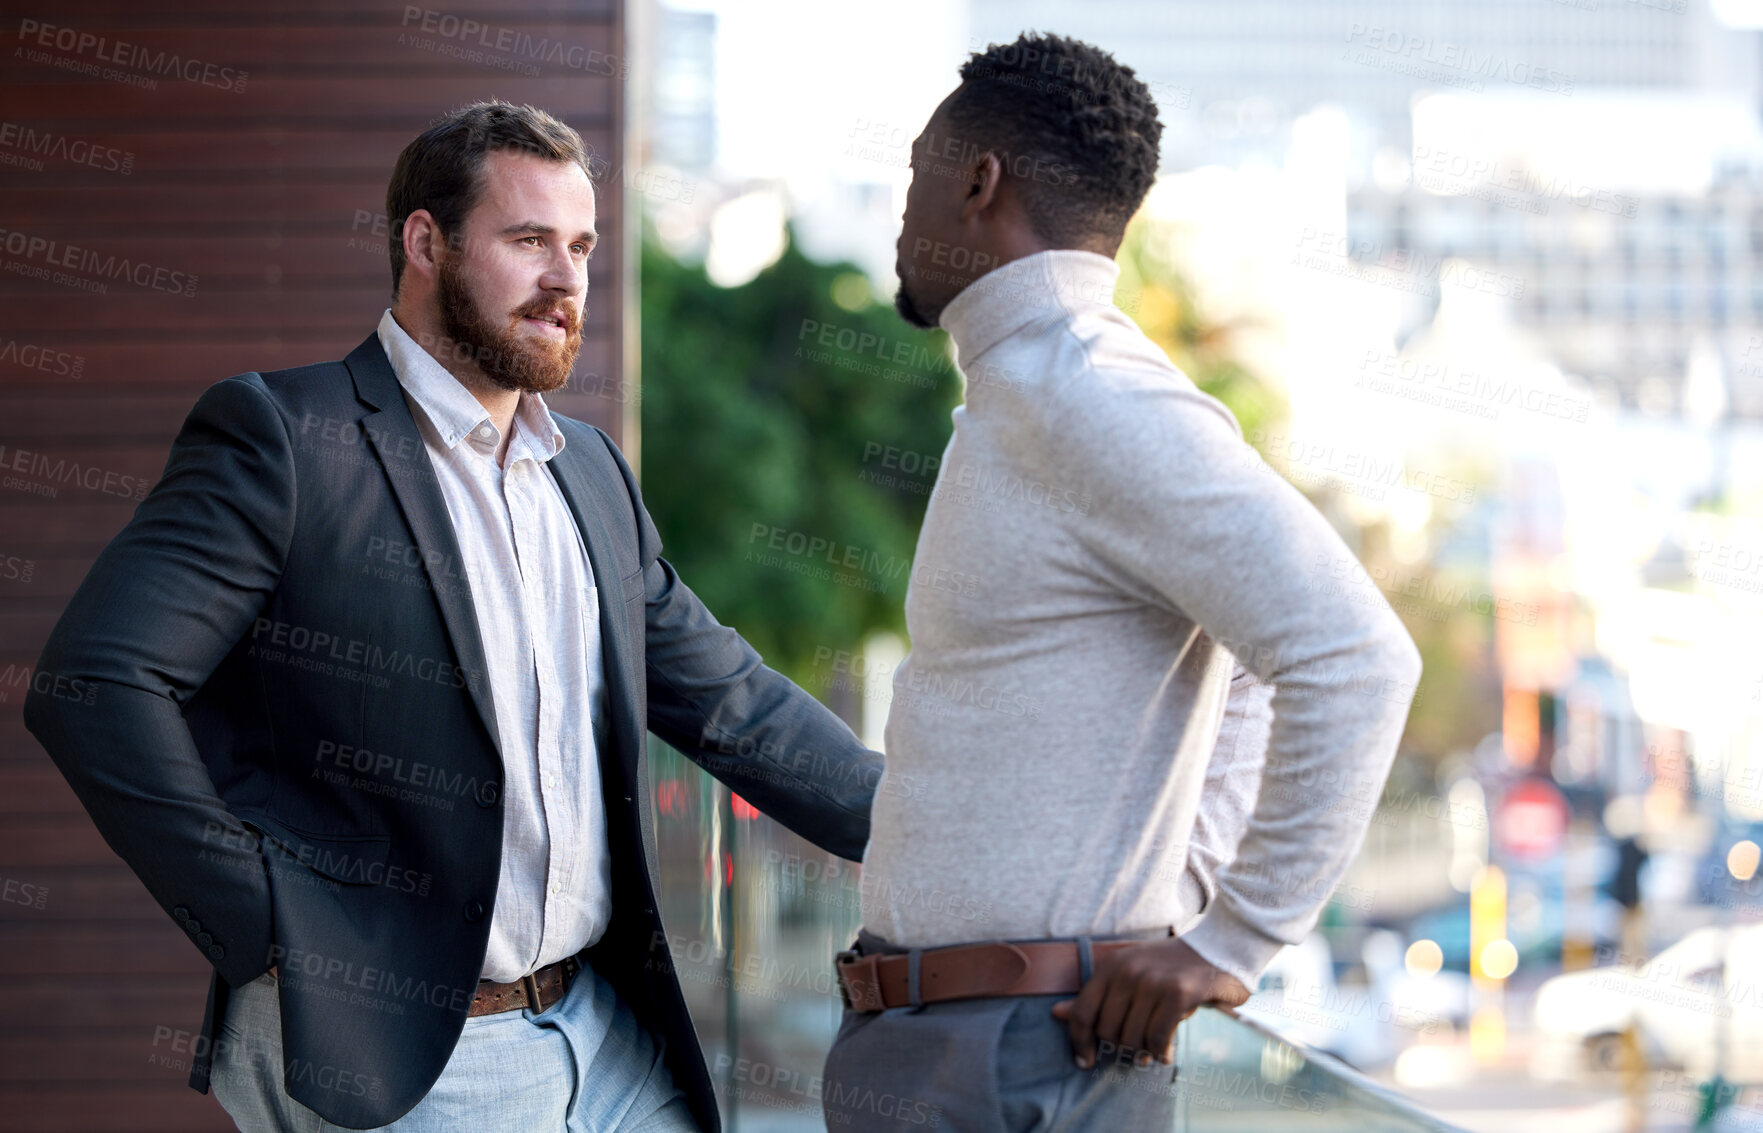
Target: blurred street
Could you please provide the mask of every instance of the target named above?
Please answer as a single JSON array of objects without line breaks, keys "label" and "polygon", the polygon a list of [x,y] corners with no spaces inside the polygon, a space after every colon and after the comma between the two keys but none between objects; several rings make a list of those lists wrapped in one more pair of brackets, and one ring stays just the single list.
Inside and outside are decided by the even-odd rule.
[{"label": "blurred street", "polygon": [[[1426,667],[1391,778],[1377,797],[1325,780],[1288,786],[1367,821],[1364,849],[1310,938],[1276,959],[1246,1013],[1309,1048],[1326,1051],[1452,1123],[1485,1131],[1750,1129],[1763,1110],[1763,879],[1763,375],[1763,5],[1732,0],[1404,5],[1376,0],[1255,0],[1242,4],[974,0],[913,6],[910,38],[893,17],[857,5],[827,19],[790,0],[744,5],[681,2],[660,8],[658,123],[650,159],[698,184],[691,201],[648,200],[659,272],[645,276],[644,315],[669,327],[645,353],[646,383],[677,388],[643,407],[647,443],[678,450],[744,373],[717,378],[672,349],[708,304],[776,302],[781,324],[819,288],[848,314],[801,324],[823,350],[796,390],[821,382],[906,408],[867,408],[875,424],[801,418],[803,433],[844,439],[808,455],[828,504],[799,530],[908,557],[911,526],[847,529],[843,518],[873,504],[914,507],[931,489],[953,377],[939,333],[890,380],[853,381],[837,336],[904,337],[887,308],[908,145],[968,52],[1039,26],[1094,42],[1133,67],[1155,95],[1163,128],[1161,175],[1127,234],[1115,303],[1201,388],[1227,404],[1269,475],[1283,476],[1329,518],[1354,554],[1301,580],[1320,599],[1390,605],[1419,645]],[[862,878],[705,795],[679,771],[676,876],[722,884],[679,912],[739,961],[814,966],[856,928]],[[777,636],[781,663],[879,745],[906,637],[888,579],[817,582],[751,563],[693,532],[715,519],[683,505],[665,532],[746,632],[769,633],[767,608],[835,609],[808,638]],[[837,1016],[821,1004],[792,1009],[738,989],[701,1006],[726,1013],[730,1048],[810,1072]],[[820,96],[779,124],[742,108],[784,100],[807,71],[758,75],[746,64],[761,47],[827,55]],[[693,470],[650,468],[649,497],[691,501]],[[747,506],[769,532],[789,510],[755,484]]]}]

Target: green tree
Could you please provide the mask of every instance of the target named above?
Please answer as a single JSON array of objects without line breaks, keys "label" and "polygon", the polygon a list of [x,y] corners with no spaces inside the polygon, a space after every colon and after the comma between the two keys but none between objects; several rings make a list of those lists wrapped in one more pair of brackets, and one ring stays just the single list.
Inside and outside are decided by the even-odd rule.
[{"label": "green tree", "polygon": [[1244,321],[1218,321],[1204,312],[1194,289],[1175,263],[1171,224],[1140,215],[1129,226],[1117,259],[1121,267],[1116,301],[1198,388],[1222,401],[1238,419],[1246,437],[1259,437],[1286,413],[1283,398],[1236,358],[1236,335],[1249,324]]},{"label": "green tree", "polygon": [[[711,283],[701,267],[677,262],[652,240],[645,240],[642,268],[643,490],[671,563],[724,622],[737,628],[773,666],[823,696],[836,674],[832,654],[855,652],[874,631],[904,632],[903,602],[919,526],[962,387],[944,333],[910,329],[852,265],[816,265],[789,243],[780,260],[744,286],[726,289]],[[1231,356],[1231,328],[1207,321],[1162,248],[1161,232],[1136,221],[1121,252],[1121,301],[1196,385],[1227,403],[1248,431],[1284,410],[1279,398]]]},{"label": "green tree", "polygon": [[857,650],[878,629],[904,633],[903,602],[917,533],[934,476],[924,465],[939,458],[950,435],[960,382],[941,332],[917,332],[872,295],[857,268],[812,263],[790,243],[780,260],[744,286],[725,289],[647,240],[642,265],[643,469],[645,499],[663,537],[664,553],[718,617],[741,632],[773,666],[822,695],[835,672],[829,655]]}]

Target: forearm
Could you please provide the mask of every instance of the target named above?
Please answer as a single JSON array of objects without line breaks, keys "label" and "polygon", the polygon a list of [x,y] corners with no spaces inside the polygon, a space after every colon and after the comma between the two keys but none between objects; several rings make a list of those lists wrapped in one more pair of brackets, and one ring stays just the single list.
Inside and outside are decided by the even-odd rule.
[{"label": "forearm", "polygon": [[1209,909],[1216,899],[1218,875],[1233,859],[1257,802],[1271,727],[1273,688],[1239,663],[1234,668],[1227,694],[1227,702],[1202,789],[1201,799],[1188,845],[1187,869],[1204,896],[1204,908]]},{"label": "forearm", "polygon": [[1279,948],[1299,942],[1314,925],[1321,908],[1356,856],[1398,746],[1419,676],[1418,657],[1398,623],[1331,656],[1314,658],[1281,670],[1274,678],[1273,718],[1256,805],[1228,866],[1219,874],[1217,899],[1203,922],[1186,937],[1196,951],[1251,986]]},{"label": "forearm", "polygon": [[1097,483],[1096,508],[1074,524],[1100,564],[1130,592],[1149,594],[1195,624],[1275,692],[1259,797],[1230,865],[1219,874],[1217,899],[1189,938],[1206,957],[1250,985],[1280,946],[1300,940],[1355,853],[1402,730],[1419,675],[1418,652],[1380,594],[1351,594],[1325,584],[1352,553],[1317,510],[1245,445],[1228,412],[1214,400],[1177,381],[1164,386],[1148,385],[1062,413],[1078,436],[1064,451],[1085,464],[1063,471],[1076,482]]},{"label": "forearm", "polygon": [[215,792],[181,714],[170,701],[138,688],[91,680],[92,703],[35,695],[25,703],[25,722],[67,780],[107,844],[129,866],[168,914],[185,909],[180,925],[199,922],[191,941],[233,987],[249,981],[265,969],[271,942],[270,898],[262,855],[254,840]]},{"label": "forearm", "polygon": [[[280,577],[294,523],[294,476],[287,428],[253,376],[219,382],[203,393],[176,439],[164,475],[120,534],[104,549],[61,615],[40,657],[24,720],[72,786],[102,835],[168,912],[199,923],[191,938],[231,983],[250,979],[266,966],[270,924],[268,885],[260,852],[220,798],[182,712],[244,633]],[[77,685],[91,698],[56,695]]]},{"label": "forearm", "polygon": [[734,631],[719,624],[661,559],[649,568],[658,574],[650,606],[649,727],[767,815],[831,853],[859,861],[868,842],[870,808],[882,771],[882,756],[864,746],[835,714],[779,673],[765,666],[757,653]]},{"label": "forearm", "polygon": [[645,507],[635,476],[610,438],[602,438],[625,481],[632,504],[644,574],[647,726],[765,813],[822,848],[848,859],[860,860],[868,841],[871,804],[882,772],[882,756],[866,748],[830,710],[775,671],[734,630],[720,624],[661,555],[661,540]]}]

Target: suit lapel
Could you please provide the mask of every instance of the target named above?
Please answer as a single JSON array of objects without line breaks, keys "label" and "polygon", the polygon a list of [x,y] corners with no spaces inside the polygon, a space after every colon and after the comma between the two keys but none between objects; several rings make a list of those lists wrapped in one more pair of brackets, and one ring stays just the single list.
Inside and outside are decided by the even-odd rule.
[{"label": "suit lapel", "polygon": [[604,517],[619,503],[606,490],[606,471],[595,468],[582,446],[597,437],[558,421],[568,438],[561,451],[546,463],[557,482],[582,537],[599,593],[599,616],[607,697],[612,716],[613,746],[627,782],[634,782],[637,744],[627,742],[633,737],[641,737],[646,730],[638,725],[631,680],[641,678],[640,671],[632,670],[619,564],[614,551],[615,543]]},{"label": "suit lapel", "polygon": [[[499,733],[488,680],[485,654],[469,586],[463,583],[462,556],[436,475],[402,389],[376,334],[372,334],[344,360],[354,379],[358,397],[372,408],[360,422],[384,468],[418,547],[446,628],[466,677],[469,691],[500,759]],[[435,570],[434,563],[453,564],[453,577]]]}]

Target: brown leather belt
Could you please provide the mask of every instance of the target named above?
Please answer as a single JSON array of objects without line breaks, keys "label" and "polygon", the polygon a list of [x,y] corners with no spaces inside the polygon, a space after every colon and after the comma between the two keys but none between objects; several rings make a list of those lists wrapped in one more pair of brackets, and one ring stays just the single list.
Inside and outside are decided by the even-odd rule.
[{"label": "brown leather belt", "polygon": [[530,1007],[535,1013],[543,1011],[563,997],[581,967],[576,957],[569,957],[508,983],[480,980],[469,1014],[473,1017]]},{"label": "brown leather belt", "polygon": [[[575,957],[567,957],[507,984],[481,979],[468,1015],[473,1017],[530,1007],[536,1012],[541,1012],[553,1004],[565,994],[582,965]],[[272,965],[267,974],[279,981],[278,967]]]},{"label": "brown leather belt", "polygon": [[[993,942],[925,949],[919,953],[919,1004],[980,997],[1058,994],[1074,994],[1082,988],[1079,944],[1069,939],[1007,943]],[[866,1012],[912,1005],[909,952],[863,955],[845,950],[835,958],[841,994],[847,1008]],[[1091,946],[1092,965],[1119,950],[1147,942],[1141,939],[1094,941]]]}]

